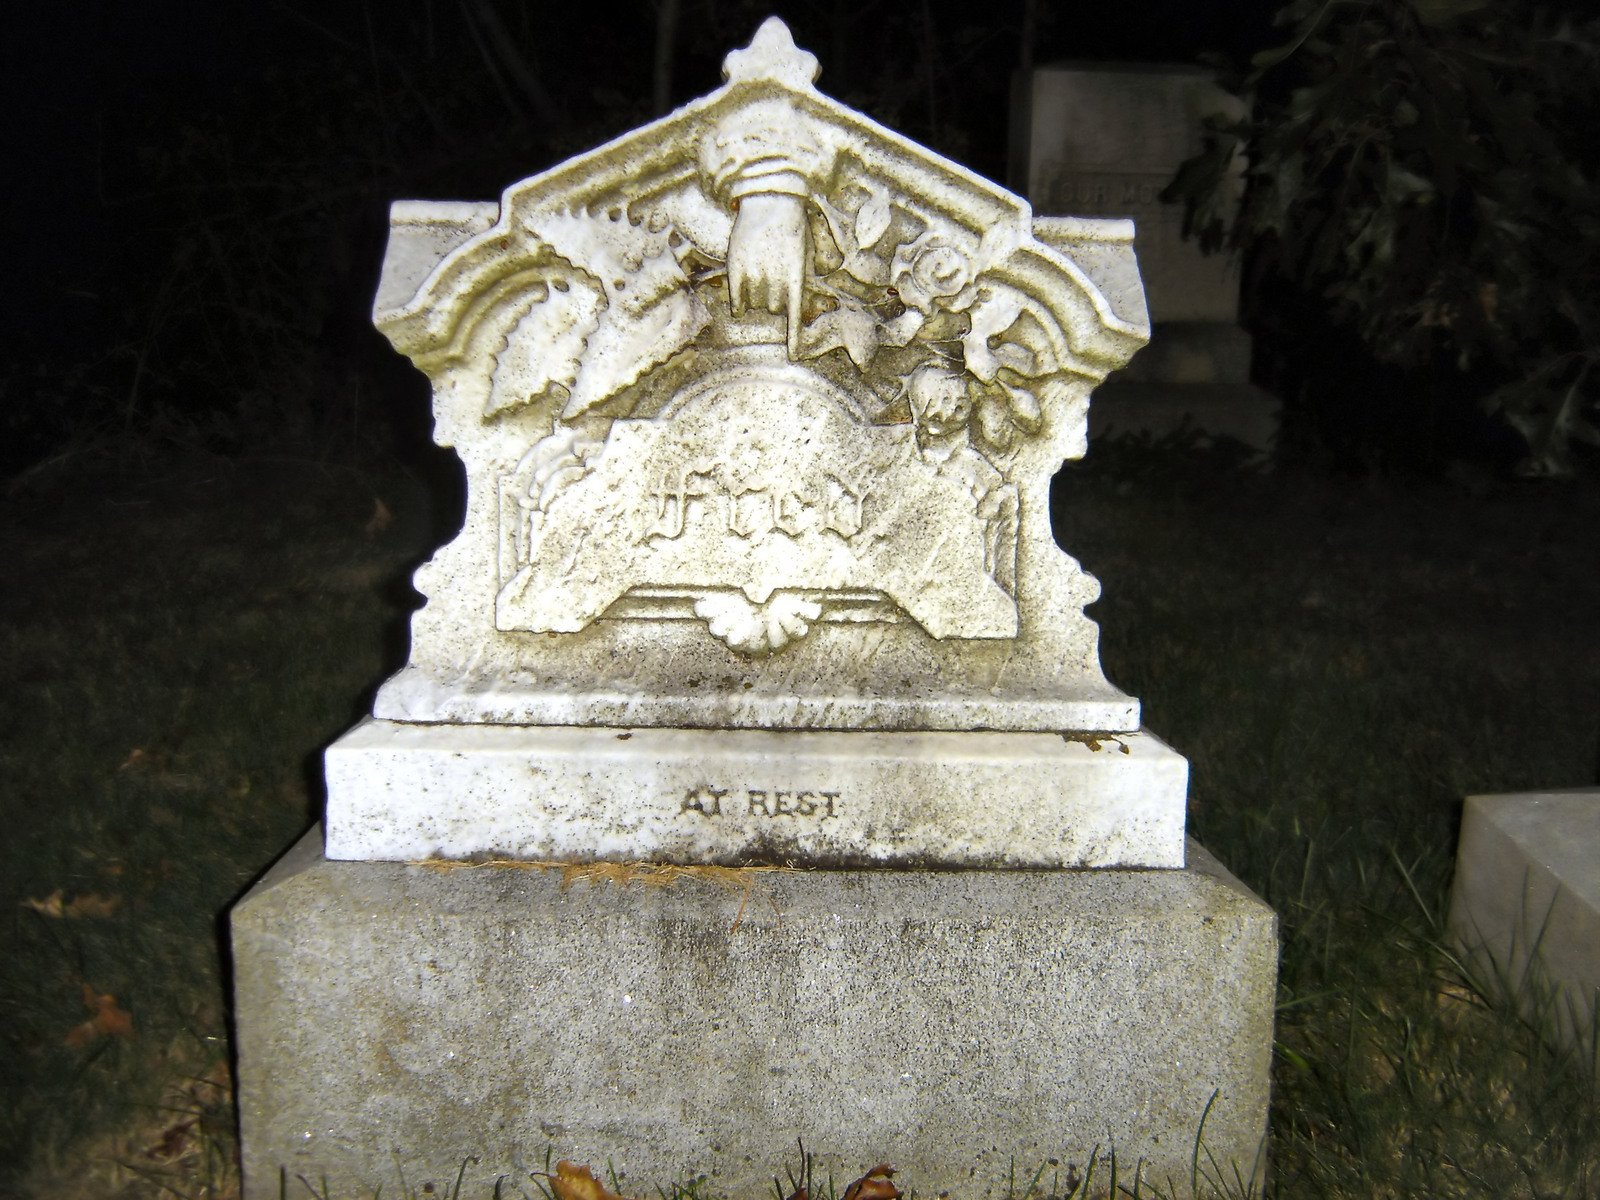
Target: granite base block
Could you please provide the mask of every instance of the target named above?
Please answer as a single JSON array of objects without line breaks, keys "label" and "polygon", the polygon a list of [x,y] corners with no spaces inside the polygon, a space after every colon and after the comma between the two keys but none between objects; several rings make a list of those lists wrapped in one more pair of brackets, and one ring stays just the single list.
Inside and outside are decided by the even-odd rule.
[{"label": "granite base block", "polygon": [[1481,986],[1546,1026],[1553,1041],[1565,1043],[1586,1057],[1595,1054],[1595,1020],[1600,1011],[1600,788],[1471,796],[1465,802],[1449,922],[1451,936]]},{"label": "granite base block", "polygon": [[1051,733],[696,730],[409,724],[367,719],[327,750],[327,855],[330,859],[406,861],[481,857],[574,861],[641,861],[728,865],[796,861],[833,866],[1086,867],[1182,867],[1188,775],[1187,760],[1147,732],[1069,736]]},{"label": "granite base block", "polygon": [[991,1196],[1050,1156],[1080,1166],[1115,1147],[1120,1171],[1186,1189],[1203,1116],[1205,1163],[1259,1178],[1266,1125],[1277,947],[1275,915],[1193,842],[1187,869],[1164,871],[779,871],[750,874],[748,890],[690,877],[668,887],[570,882],[553,870],[326,861],[313,829],[232,912],[241,1121],[246,1200],[266,1200],[299,1174],[346,1196],[433,1180],[441,1194],[466,1162],[464,1195],[489,1195],[497,1177],[527,1179],[551,1154],[616,1170],[630,1195],[700,1172],[717,1194],[764,1196],[800,1138],[840,1180],[887,1159],[921,1195]]}]

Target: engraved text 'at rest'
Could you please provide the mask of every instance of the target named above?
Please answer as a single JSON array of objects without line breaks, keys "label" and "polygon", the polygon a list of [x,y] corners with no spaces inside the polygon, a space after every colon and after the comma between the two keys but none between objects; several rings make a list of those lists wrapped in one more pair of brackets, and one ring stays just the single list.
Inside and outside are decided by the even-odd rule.
[{"label": "engraved text 'at rest'", "polygon": [[694,812],[706,817],[741,816],[769,818],[790,817],[815,817],[821,821],[837,817],[841,792],[768,789],[720,789],[702,785],[687,792],[679,807],[682,813]]}]

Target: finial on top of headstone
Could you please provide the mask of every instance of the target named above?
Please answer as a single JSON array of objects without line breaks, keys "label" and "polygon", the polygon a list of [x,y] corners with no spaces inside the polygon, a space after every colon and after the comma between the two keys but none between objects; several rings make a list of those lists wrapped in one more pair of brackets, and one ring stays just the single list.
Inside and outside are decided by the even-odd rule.
[{"label": "finial on top of headstone", "polygon": [[731,51],[723,61],[723,77],[731,83],[768,79],[796,89],[809,89],[821,72],[816,55],[797,47],[785,22],[773,15],[763,22],[748,47]]}]

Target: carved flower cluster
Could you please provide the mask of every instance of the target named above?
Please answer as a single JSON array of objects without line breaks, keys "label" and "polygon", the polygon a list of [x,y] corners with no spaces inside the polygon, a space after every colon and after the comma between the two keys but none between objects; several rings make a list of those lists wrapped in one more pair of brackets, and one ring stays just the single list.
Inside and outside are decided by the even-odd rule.
[{"label": "carved flower cluster", "polygon": [[[824,197],[814,198],[839,254],[839,266],[812,282],[813,289],[831,298],[834,305],[810,321],[800,342],[807,358],[843,348],[858,369],[885,368],[900,379],[922,442],[948,442],[969,430],[975,444],[1003,452],[1042,426],[1042,411],[1030,380],[1036,365],[1032,353],[1004,338],[1021,313],[1019,297],[1002,285],[983,281],[975,240],[941,227],[938,219],[896,204],[885,191],[871,190],[852,216]],[[880,351],[900,350],[891,360],[877,361]],[[953,344],[960,344],[960,356],[950,354]]]}]

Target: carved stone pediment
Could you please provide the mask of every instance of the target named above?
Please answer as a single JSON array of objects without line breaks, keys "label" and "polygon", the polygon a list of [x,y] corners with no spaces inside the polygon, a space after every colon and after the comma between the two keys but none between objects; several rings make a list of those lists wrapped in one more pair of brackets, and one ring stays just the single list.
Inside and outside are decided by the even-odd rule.
[{"label": "carved stone pediment", "polygon": [[399,203],[374,317],[387,337],[433,379],[437,438],[467,465],[468,501],[463,531],[416,575],[428,603],[414,618],[411,663],[379,693],[377,716],[410,721],[923,729],[1135,729],[1138,705],[1103,680],[1093,624],[1081,612],[1099,586],[1051,541],[1048,478],[1064,459],[1083,454],[1089,389],[1145,342],[1148,327],[1127,222],[1034,221],[1026,202],[843,107],[815,90],[816,63],[774,18],[725,63],[726,86],[659,121],[508,189],[498,204]]}]

